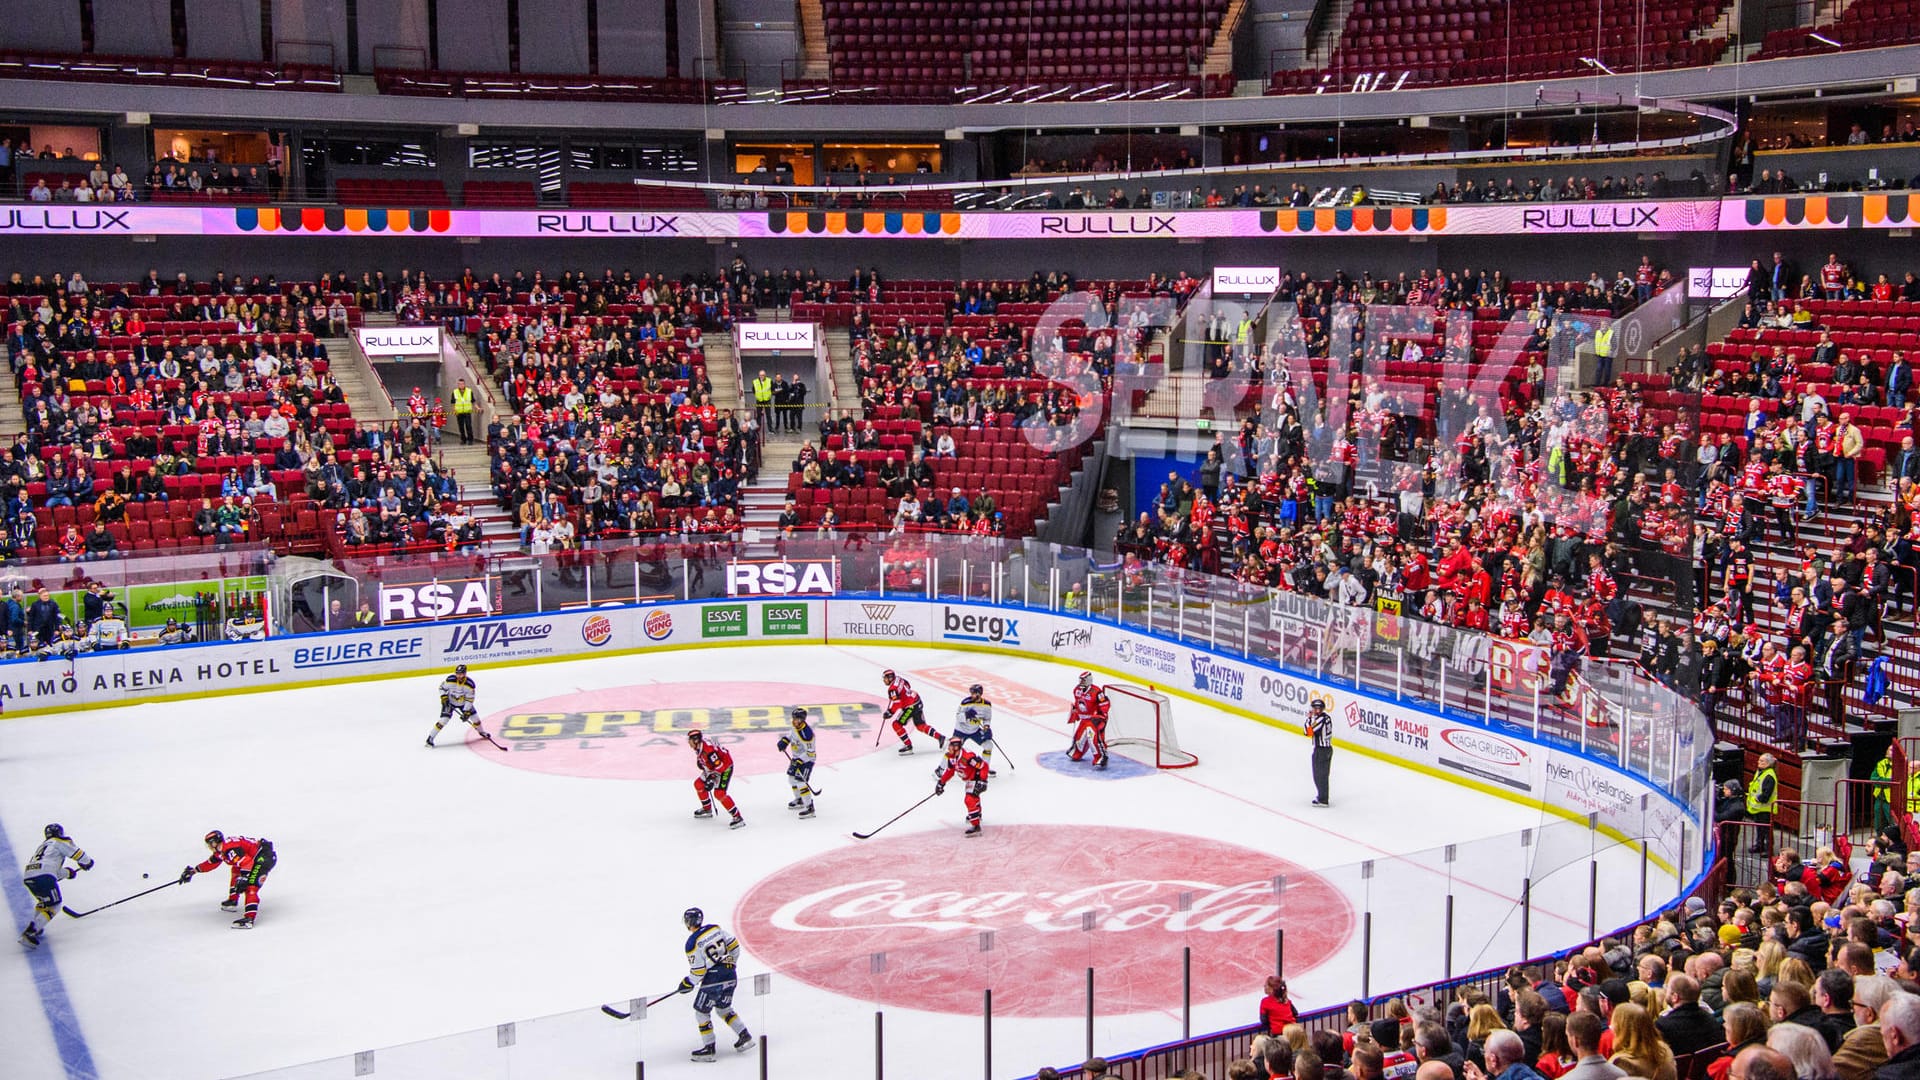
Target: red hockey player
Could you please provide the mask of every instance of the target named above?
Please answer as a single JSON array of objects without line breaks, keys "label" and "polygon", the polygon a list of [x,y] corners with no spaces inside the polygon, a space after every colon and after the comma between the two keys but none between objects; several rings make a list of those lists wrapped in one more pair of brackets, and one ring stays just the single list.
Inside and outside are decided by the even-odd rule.
[{"label": "red hockey player", "polygon": [[259,904],[259,891],[268,874],[278,861],[271,841],[237,836],[228,837],[216,829],[206,834],[204,840],[210,851],[209,857],[201,863],[184,868],[178,880],[182,884],[189,882],[196,873],[210,872],[223,863],[230,868],[229,896],[220,906],[223,911],[232,912],[238,909],[244,893],[244,912],[232,924],[233,928],[250,929],[254,926]]},{"label": "red hockey player", "polygon": [[971,837],[981,834],[981,796],[988,786],[989,766],[984,758],[967,750],[961,737],[955,736],[948,741],[945,755],[936,777],[935,795],[943,794],[945,785],[957,775],[964,783],[965,803],[969,825],[965,835]]},{"label": "red hockey player", "polygon": [[731,753],[723,747],[705,741],[701,730],[696,728],[687,732],[687,740],[695,755],[698,774],[694,782],[694,788],[700,801],[700,808],[694,812],[694,818],[709,818],[715,816],[712,803],[716,799],[731,816],[729,828],[738,829],[745,825],[742,814],[727,791],[731,778],[734,764]]},{"label": "red hockey player", "polygon": [[900,755],[913,754],[913,744],[907,730],[908,723],[931,738],[937,746],[943,742],[941,734],[926,721],[923,701],[907,680],[888,668],[882,675],[888,694],[887,720],[891,721],[892,729],[901,742]]},{"label": "red hockey player", "polygon": [[1090,745],[1094,755],[1093,764],[1096,769],[1105,769],[1108,764],[1107,744],[1105,735],[1110,709],[1110,702],[1103,688],[1094,683],[1092,673],[1083,671],[1073,692],[1073,702],[1070,720],[1075,726],[1072,744],[1067,756],[1075,761],[1081,760]]}]

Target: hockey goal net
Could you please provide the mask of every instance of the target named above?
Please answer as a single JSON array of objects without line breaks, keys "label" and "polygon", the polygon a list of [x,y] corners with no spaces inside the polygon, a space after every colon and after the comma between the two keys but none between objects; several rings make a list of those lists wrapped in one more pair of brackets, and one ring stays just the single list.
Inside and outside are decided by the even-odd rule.
[{"label": "hockey goal net", "polygon": [[1108,747],[1131,746],[1151,748],[1153,764],[1158,768],[1170,769],[1191,767],[1198,764],[1198,757],[1182,750],[1175,730],[1170,697],[1150,687],[1118,683],[1105,686],[1110,705],[1107,732]]}]

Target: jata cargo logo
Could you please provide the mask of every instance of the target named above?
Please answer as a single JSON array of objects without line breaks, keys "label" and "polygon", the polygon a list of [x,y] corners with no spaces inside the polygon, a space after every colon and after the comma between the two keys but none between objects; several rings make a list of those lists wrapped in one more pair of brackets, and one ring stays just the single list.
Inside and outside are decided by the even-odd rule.
[{"label": "jata cargo logo", "polygon": [[1391,740],[1391,722],[1385,713],[1365,707],[1356,701],[1348,704],[1345,710],[1349,726],[1360,733],[1384,740]]},{"label": "jata cargo logo", "polygon": [[1021,643],[1017,629],[1018,620],[997,616],[979,615],[963,610],[957,611],[950,607],[943,607],[943,639],[983,643],[1017,645]]},{"label": "jata cargo logo", "polygon": [[789,764],[776,743],[788,730],[791,707],[806,707],[821,763],[843,762],[876,750],[874,736],[885,710],[879,699],[820,685],[734,681],[722,683],[662,683],[580,691],[516,704],[483,719],[487,727],[512,753],[503,754],[476,738],[469,744],[490,763],[554,775],[608,779],[688,781],[693,775],[685,734],[698,727],[709,741],[728,747],[740,775],[775,775]]},{"label": "jata cargo logo", "polygon": [[1239,669],[1224,664],[1207,655],[1195,653],[1189,656],[1194,689],[1235,701],[1243,700],[1245,676]]},{"label": "jata cargo logo", "polygon": [[[981,838],[961,840],[957,807],[940,804],[954,827],[942,832],[907,833],[809,856],[803,864],[776,870],[749,891],[734,914],[738,932],[757,958],[809,985],[855,999],[938,1013],[977,1015],[980,986],[993,986],[996,1014],[1040,1018],[1079,1016],[1086,1003],[1060,990],[1059,973],[1079,971],[1098,956],[1095,1007],[1107,1016],[1155,1012],[1180,1006],[1182,948],[1192,948],[1192,1000],[1204,1004],[1238,997],[1272,971],[1274,930],[1285,929],[1290,977],[1310,970],[1338,952],[1351,936],[1355,917],[1347,898],[1323,877],[1267,853],[1207,838],[1128,828],[988,824]],[[955,858],[969,866],[961,881],[952,873]]]},{"label": "jata cargo logo", "polygon": [[[547,641],[553,628],[551,623],[530,623],[498,621],[459,626],[453,629],[443,653],[448,656],[468,655],[503,650],[525,650],[530,644]],[[535,650],[544,653],[549,649]]]},{"label": "jata cargo logo", "polygon": [[586,620],[581,626],[581,635],[584,642],[588,645],[595,648],[603,646],[611,639],[613,631],[612,621],[604,615],[595,615]]},{"label": "jata cargo logo", "polygon": [[1440,737],[1446,748],[1440,750],[1437,759],[1441,765],[1480,779],[1487,780],[1530,793],[1533,787],[1527,766],[1530,760],[1527,751],[1515,743],[1486,731],[1459,727],[1446,727],[1441,730]]},{"label": "jata cargo logo", "polygon": [[727,595],[731,597],[748,596],[831,595],[838,591],[837,565],[831,560],[761,563],[749,562],[730,562],[727,567]]},{"label": "jata cargo logo", "polygon": [[1172,650],[1148,641],[1139,641],[1125,636],[1115,640],[1113,650],[1117,660],[1138,669],[1172,675],[1177,669],[1178,655]]},{"label": "jata cargo logo", "polygon": [[671,613],[664,610],[655,610],[648,614],[643,623],[643,628],[646,638],[655,641],[665,640],[673,633],[674,625]]}]

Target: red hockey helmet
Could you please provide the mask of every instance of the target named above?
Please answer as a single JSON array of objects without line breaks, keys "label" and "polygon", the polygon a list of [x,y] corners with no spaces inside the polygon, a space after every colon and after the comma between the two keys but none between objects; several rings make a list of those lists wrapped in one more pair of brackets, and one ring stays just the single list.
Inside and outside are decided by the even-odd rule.
[{"label": "red hockey helmet", "polygon": [[885,669],[882,674],[883,682],[890,683],[896,679],[896,673],[891,669]]},{"label": "red hockey helmet", "polygon": [[1078,683],[1082,688],[1092,684],[1093,677],[1093,673],[1089,671],[1083,671],[1079,674]]}]

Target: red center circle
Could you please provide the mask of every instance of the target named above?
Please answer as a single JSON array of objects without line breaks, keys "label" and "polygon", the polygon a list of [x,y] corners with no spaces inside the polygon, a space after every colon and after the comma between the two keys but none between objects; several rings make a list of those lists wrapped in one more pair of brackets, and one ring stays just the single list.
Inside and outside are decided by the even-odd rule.
[{"label": "red center circle", "polygon": [[844,761],[874,750],[874,728],[885,712],[879,699],[831,686],[766,682],[676,682],[579,691],[519,704],[484,717],[483,726],[511,752],[504,754],[479,738],[469,738],[466,745],[489,761],[548,774],[606,779],[687,780],[697,771],[685,734],[694,728],[732,753],[736,775],[783,773],[789,760],[778,748],[778,737],[789,732],[791,708],[806,706],[821,763]]},{"label": "red center circle", "polygon": [[995,825],[978,838],[922,833],[883,837],[819,855],[774,873],[749,890],[736,911],[735,925],[754,957],[811,986],[861,1000],[939,1013],[978,1014],[982,989],[991,989],[996,1016],[1075,1017],[1084,1011],[1084,970],[1096,968],[1096,1008],[1107,1016],[1179,1008],[1184,947],[1192,947],[1193,1001],[1203,1003],[1256,994],[1274,965],[1275,929],[1286,929],[1288,975],[1308,971],[1336,953],[1352,935],[1354,916],[1348,899],[1326,879],[1284,859],[1222,841],[1142,829],[1029,824]]}]

